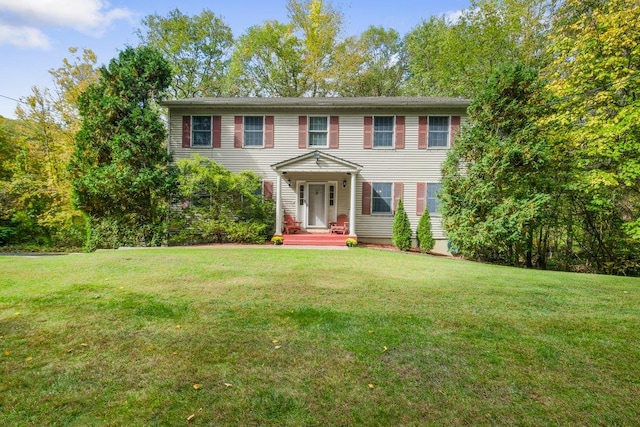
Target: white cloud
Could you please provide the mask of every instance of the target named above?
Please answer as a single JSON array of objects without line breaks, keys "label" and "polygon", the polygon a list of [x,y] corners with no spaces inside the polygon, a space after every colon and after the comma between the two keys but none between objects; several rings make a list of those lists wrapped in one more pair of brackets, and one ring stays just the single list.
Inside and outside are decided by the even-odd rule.
[{"label": "white cloud", "polygon": [[457,10],[455,11],[450,11],[445,13],[444,15],[447,22],[452,24],[456,24],[464,14],[465,10]]},{"label": "white cloud", "polygon": [[[131,19],[134,14],[127,8],[110,8],[108,2],[104,0],[0,0],[0,9],[3,15],[1,25],[15,29],[20,29],[21,35],[9,38],[9,43],[17,45],[16,40],[26,39],[34,39],[31,44],[24,44],[25,47],[43,47],[42,41],[48,42],[43,32],[44,28],[64,28],[71,29],[95,36],[100,36],[106,31],[110,24],[117,20],[124,19]],[[7,43],[4,33],[0,39],[0,43]],[[37,39],[41,39],[38,45]]]},{"label": "white cloud", "polygon": [[49,49],[50,45],[46,35],[36,28],[26,27],[17,27],[0,24],[0,45],[7,44],[23,48],[30,48]]}]

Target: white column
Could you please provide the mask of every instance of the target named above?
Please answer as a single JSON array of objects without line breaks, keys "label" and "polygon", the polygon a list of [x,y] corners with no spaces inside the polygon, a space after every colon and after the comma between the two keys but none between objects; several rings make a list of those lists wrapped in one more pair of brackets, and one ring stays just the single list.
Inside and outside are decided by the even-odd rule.
[{"label": "white column", "polygon": [[282,206],[281,197],[282,177],[279,173],[277,177],[276,188],[276,224],[275,235],[282,235]]},{"label": "white column", "polygon": [[356,235],[356,224],[355,220],[356,216],[356,172],[351,172],[350,195],[350,200],[349,231],[351,235]]}]

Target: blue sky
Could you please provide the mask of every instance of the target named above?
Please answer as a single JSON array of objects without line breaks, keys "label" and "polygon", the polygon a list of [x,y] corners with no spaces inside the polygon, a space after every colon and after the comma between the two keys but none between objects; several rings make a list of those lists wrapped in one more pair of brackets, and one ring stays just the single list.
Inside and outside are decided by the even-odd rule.
[{"label": "blue sky", "polygon": [[[232,29],[235,37],[244,33],[246,29],[267,20],[286,21],[286,0],[207,0],[189,0],[181,2],[158,0],[0,0],[0,115],[14,119],[16,102],[7,98],[18,99],[30,95],[32,86],[43,88],[53,86],[48,70],[62,66],[62,59],[69,56],[68,47],[90,48],[97,54],[99,64],[105,64],[127,45],[137,45],[138,39],[134,33],[143,17],[155,13],[166,16],[169,11],[178,8],[184,13],[192,15],[200,13],[204,9],[210,9],[222,18]],[[394,0],[331,0],[331,4],[344,14],[344,36],[359,34],[370,25],[394,28],[403,35],[430,16],[455,15],[461,10],[469,6],[469,0]]]}]

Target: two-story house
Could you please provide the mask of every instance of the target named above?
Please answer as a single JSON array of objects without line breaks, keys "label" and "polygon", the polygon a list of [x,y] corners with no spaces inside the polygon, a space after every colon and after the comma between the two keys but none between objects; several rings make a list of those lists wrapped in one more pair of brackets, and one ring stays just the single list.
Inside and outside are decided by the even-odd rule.
[{"label": "two-story house", "polygon": [[439,217],[437,196],[441,183],[441,166],[465,115],[471,100],[453,98],[402,97],[356,97],[352,98],[200,98],[165,101],[169,118],[169,152],[175,160],[189,157],[194,153],[210,158],[232,171],[252,170],[262,177],[264,197],[274,197],[276,206],[276,234],[281,234],[284,214],[295,216],[303,230],[328,232],[330,223],[336,221],[338,215],[346,215],[349,223],[349,233],[361,242],[389,243],[392,235],[393,216],[398,200],[402,199],[414,231],[423,212],[429,210],[436,244],[435,251],[447,252],[446,238]]}]

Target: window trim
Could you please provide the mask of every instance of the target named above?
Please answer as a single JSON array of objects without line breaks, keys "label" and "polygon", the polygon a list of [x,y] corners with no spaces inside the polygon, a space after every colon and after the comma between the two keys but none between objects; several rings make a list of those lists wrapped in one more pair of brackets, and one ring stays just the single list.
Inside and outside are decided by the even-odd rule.
[{"label": "window trim", "polygon": [[[427,149],[433,149],[438,150],[449,149],[451,144],[451,116],[437,115],[428,115],[427,118]],[[432,116],[434,118],[447,118],[446,141],[446,146],[438,145],[436,146],[432,145],[432,139],[430,136],[432,131],[431,120]],[[433,132],[440,133],[444,133],[445,131],[439,130]]]},{"label": "window trim", "polygon": [[[394,115],[380,115],[378,116],[373,116],[371,128],[372,135],[372,139],[371,143],[373,149],[395,149],[396,116]],[[376,131],[376,118],[390,118],[391,120],[392,127],[390,131]],[[382,146],[380,145],[376,145],[376,136],[377,132],[391,133],[391,144]]]},{"label": "window trim", "polygon": [[[214,121],[212,115],[190,115],[191,122],[190,129],[191,130],[190,141],[190,148],[209,148],[213,147],[213,131]],[[209,118],[209,130],[196,130],[194,124],[194,118]],[[196,139],[195,136],[196,132],[203,134],[208,133],[208,144],[195,144]]]},{"label": "window trim", "polygon": [[[242,144],[242,148],[247,148],[251,149],[256,148],[265,148],[265,131],[266,133],[265,124],[265,115],[243,115]],[[261,140],[261,145],[247,145],[246,140],[247,132],[252,133],[258,133],[252,130],[247,131],[246,119],[249,117],[255,118],[259,117],[262,119]]]},{"label": "window trim", "polygon": [[[427,211],[431,217],[436,216],[442,216],[439,210],[440,204],[440,200],[437,194],[441,192],[442,184],[441,182],[427,182],[425,186],[425,211]],[[438,185],[438,189],[435,197],[429,197],[429,187],[434,185]],[[436,207],[435,211],[431,212],[429,201],[434,199],[436,202]]]},{"label": "window trim", "polygon": [[[324,116],[317,115],[313,116],[307,116],[307,148],[329,148],[330,118],[329,116]],[[311,118],[325,118],[325,131],[311,130]],[[325,145],[316,145],[311,143],[312,138],[312,134],[325,134]]]},{"label": "window trim", "polygon": [[[386,216],[394,216],[394,209],[393,205],[394,197],[394,182],[371,182],[371,208],[370,213],[371,215]],[[389,211],[382,212],[374,210],[374,199],[381,199],[385,200],[385,198],[380,197],[376,197],[376,185],[382,185],[390,185],[389,199],[388,201]]]}]

